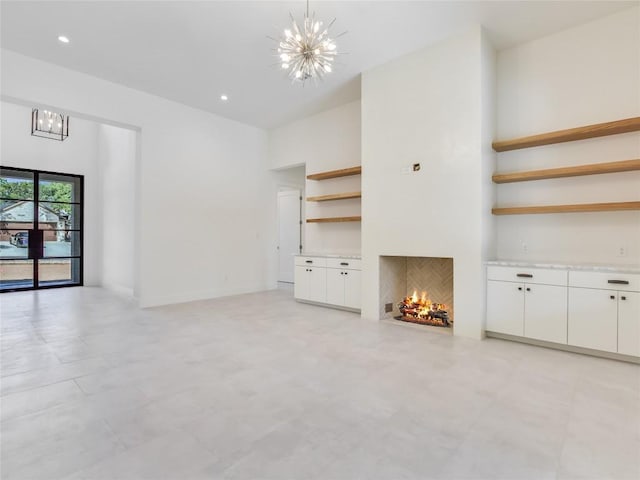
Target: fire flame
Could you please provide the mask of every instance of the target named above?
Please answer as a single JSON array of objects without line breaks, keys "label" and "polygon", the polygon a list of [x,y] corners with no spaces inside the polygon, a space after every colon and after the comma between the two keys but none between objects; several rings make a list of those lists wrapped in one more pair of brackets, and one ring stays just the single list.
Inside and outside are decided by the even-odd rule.
[{"label": "fire flame", "polygon": [[413,293],[411,296],[406,297],[404,303],[416,305],[427,311],[434,305],[443,305],[441,304],[433,304],[426,291],[423,291],[419,297],[416,289]]},{"label": "fire flame", "polygon": [[445,326],[449,326],[451,322],[448,317],[447,306],[444,304],[432,302],[426,291],[422,291],[420,296],[418,296],[418,291],[414,290],[413,294],[404,298],[403,302],[398,305],[399,308],[405,321],[414,321],[410,319],[419,319],[418,323],[427,323],[431,325]]}]

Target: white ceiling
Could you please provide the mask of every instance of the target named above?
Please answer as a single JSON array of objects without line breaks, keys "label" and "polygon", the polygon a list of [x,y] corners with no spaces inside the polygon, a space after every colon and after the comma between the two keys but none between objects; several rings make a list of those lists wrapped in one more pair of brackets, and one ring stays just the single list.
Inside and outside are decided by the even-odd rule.
[{"label": "white ceiling", "polygon": [[[304,116],[360,98],[360,72],[479,24],[484,25],[497,49],[507,48],[516,44],[553,33],[638,4],[634,1],[533,1],[471,2],[377,1],[311,1],[311,8],[319,18],[327,21],[337,17],[332,33],[348,32],[338,42],[339,50],[344,52],[334,70],[320,85],[292,85],[277,65],[273,50],[275,43],[266,36],[277,36],[288,24],[289,11],[301,19],[305,6],[304,0],[292,2],[256,1],[39,1],[3,1],[1,5],[1,47],[157,95],[259,127],[272,128]],[[69,36],[71,43],[64,45],[57,41],[58,34]],[[219,96],[224,93],[230,97],[228,103],[221,102]]]}]

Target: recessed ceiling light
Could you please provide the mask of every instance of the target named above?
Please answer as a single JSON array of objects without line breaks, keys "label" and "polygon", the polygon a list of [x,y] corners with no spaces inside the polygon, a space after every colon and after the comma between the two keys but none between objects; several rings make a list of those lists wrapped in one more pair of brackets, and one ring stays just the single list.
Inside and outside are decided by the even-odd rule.
[{"label": "recessed ceiling light", "polygon": [[70,42],[69,38],[65,36],[61,35],[62,36],[58,36],[58,40],[63,43],[65,43],[65,44]]},{"label": "recessed ceiling light", "polygon": [[228,96],[223,94],[223,95],[220,96],[220,98],[222,101],[226,101],[228,100]]}]

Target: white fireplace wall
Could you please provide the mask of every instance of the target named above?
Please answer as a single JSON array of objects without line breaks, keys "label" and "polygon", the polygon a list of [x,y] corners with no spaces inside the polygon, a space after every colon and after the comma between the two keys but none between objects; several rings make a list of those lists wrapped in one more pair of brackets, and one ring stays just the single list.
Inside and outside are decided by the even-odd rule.
[{"label": "white fireplace wall", "polygon": [[[486,209],[492,197],[492,187],[485,173],[493,169],[494,158],[486,145],[493,130],[491,110],[483,112],[483,106],[492,105],[494,56],[481,28],[477,27],[462,35],[403,57],[364,73],[362,83],[363,221],[362,226],[363,274],[363,318],[380,319],[379,256],[454,257],[455,335],[481,338],[483,329],[483,307],[485,299],[485,278],[483,262],[490,256],[492,220]],[[420,171],[406,173],[407,165],[421,163]]]}]

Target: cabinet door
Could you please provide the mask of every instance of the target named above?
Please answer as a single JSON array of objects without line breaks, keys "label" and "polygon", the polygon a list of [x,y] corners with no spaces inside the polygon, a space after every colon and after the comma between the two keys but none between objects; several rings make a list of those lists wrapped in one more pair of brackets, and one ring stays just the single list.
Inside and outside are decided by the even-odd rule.
[{"label": "cabinet door", "polygon": [[344,270],[330,268],[326,268],[326,282],[327,288],[326,303],[334,305],[343,306],[345,302],[345,279]]},{"label": "cabinet door", "polygon": [[618,353],[637,356],[640,356],[640,293],[634,292],[618,292]]},{"label": "cabinet door", "polygon": [[570,287],[568,299],[568,344],[570,345],[612,352],[617,352],[617,304],[618,292],[605,290]]},{"label": "cabinet door", "polygon": [[545,285],[525,284],[524,317],[524,336],[530,338],[563,344],[567,344],[567,287]]},{"label": "cabinet door", "polygon": [[311,267],[309,274],[309,294],[308,298],[310,301],[326,303],[327,284],[326,283],[326,273],[327,269],[322,267]]},{"label": "cabinet door", "polygon": [[523,284],[489,280],[487,288],[487,323],[486,330],[494,332],[520,336],[524,336],[524,293]]},{"label": "cabinet door", "polygon": [[357,270],[347,270],[345,273],[345,306],[350,308],[361,309],[361,271]]},{"label": "cabinet door", "polygon": [[308,267],[302,266],[295,266],[294,275],[294,298],[298,299],[309,300],[309,276]]}]

